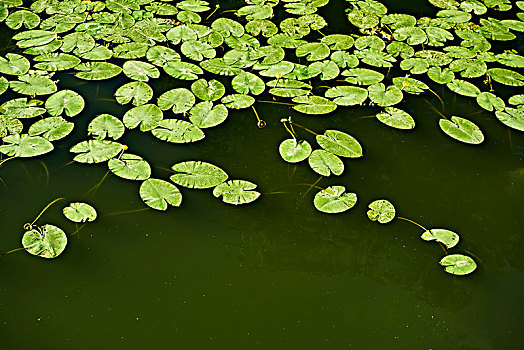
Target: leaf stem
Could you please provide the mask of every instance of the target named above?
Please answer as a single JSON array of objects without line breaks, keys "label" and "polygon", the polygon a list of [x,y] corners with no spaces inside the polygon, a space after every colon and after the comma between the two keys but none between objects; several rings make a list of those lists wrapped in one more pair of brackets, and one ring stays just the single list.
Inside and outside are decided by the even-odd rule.
[{"label": "leaf stem", "polygon": [[254,106],[251,106],[258,121],[257,124],[258,128],[264,128],[266,125],[265,121],[261,120]]},{"label": "leaf stem", "polygon": [[428,90],[432,93],[438,98],[441,103],[442,108],[443,112],[445,108],[444,106],[445,106],[443,101],[439,95],[434,91],[432,89],[428,88]]},{"label": "leaf stem", "polygon": [[260,100],[256,102],[260,102],[267,103],[278,104],[291,106],[295,106],[296,104],[282,102],[274,101],[273,101]]},{"label": "leaf stem", "polygon": [[209,15],[206,17],[205,21],[206,21],[221,7],[219,6],[221,5],[217,4],[214,11]]},{"label": "leaf stem", "polygon": [[65,200],[65,198],[61,197],[54,200],[45,207],[40,213],[29,225],[31,228],[39,218],[43,215],[45,211],[55,203],[61,200]]},{"label": "leaf stem", "polygon": [[426,231],[428,231],[428,229],[427,229],[421,225],[412,220],[405,218],[401,217],[397,217],[398,219],[406,221],[416,225],[417,226],[425,230]]},{"label": "leaf stem", "polygon": [[290,125],[294,125],[293,124],[307,131],[316,136],[320,135],[319,134],[299,124],[295,123],[290,120],[289,121]]}]

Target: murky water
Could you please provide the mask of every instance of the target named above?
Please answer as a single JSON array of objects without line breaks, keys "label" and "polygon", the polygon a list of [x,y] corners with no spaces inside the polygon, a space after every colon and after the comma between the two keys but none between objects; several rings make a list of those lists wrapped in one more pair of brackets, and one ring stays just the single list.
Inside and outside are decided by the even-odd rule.
[{"label": "murky water", "polygon": [[[524,312],[524,251],[522,199],[524,195],[524,135],[503,125],[490,113],[482,112],[473,99],[456,97],[443,88],[436,91],[445,97],[445,114],[470,118],[483,130],[487,140],[480,146],[463,145],[439,131],[438,116],[428,104],[440,108],[438,100],[430,95],[408,96],[402,107],[414,117],[418,126],[412,131],[394,130],[369,117],[377,109],[341,109],[326,117],[300,115],[287,106],[257,102],[256,109],[268,127],[258,130],[252,111],[233,112],[222,126],[207,131],[204,142],[187,145],[166,144],[138,131],[127,132],[123,142],[154,166],[153,177],[168,179],[168,173],[162,169],[184,160],[206,160],[223,168],[233,177],[257,182],[262,195],[254,204],[242,207],[228,206],[212,196],[211,191],[183,189],[183,205],[163,213],[150,210],[121,213],[146,208],[138,194],[139,183],[108,176],[96,190],[84,195],[103,178],[107,167],[70,164],[69,146],[86,138],[86,125],[98,113],[121,115],[129,108],[107,101],[124,79],[101,83],[96,95],[96,84],[87,84],[68,75],[60,75],[61,86],[80,92],[86,100],[87,108],[76,118],[74,134],[57,144],[57,151],[38,159],[9,161],[0,170],[1,252],[19,247],[24,223],[33,219],[47,203],[58,197],[87,201],[96,207],[101,217],[71,238],[64,255],[50,262],[19,251],[0,258],[0,345],[2,349],[175,348],[206,349],[521,349]],[[358,194],[358,204],[345,214],[329,215],[317,212],[311,203],[316,190],[309,188],[318,178],[306,164],[288,165],[279,158],[278,145],[288,136],[278,120],[287,116],[315,131],[337,128],[356,137],[364,147],[364,158],[343,160],[347,168],[343,176],[321,179],[318,186],[341,185]],[[467,252],[477,260],[480,268],[467,278],[447,275],[437,263],[445,255],[438,245],[420,240],[421,228],[399,220],[384,226],[369,221],[366,216],[367,204],[378,197],[392,200],[401,216],[410,218],[426,226],[447,228],[460,234],[461,240],[454,252]],[[77,228],[62,217],[60,205],[51,208],[39,222],[57,224],[70,233]],[[335,21],[344,5],[335,1],[322,14],[332,13],[338,31],[348,24]],[[408,11],[413,2],[388,2],[399,11]],[[165,80],[153,84],[157,92],[171,88]],[[421,0],[416,16],[433,10]],[[299,136],[315,143],[308,133],[299,131]]]}]

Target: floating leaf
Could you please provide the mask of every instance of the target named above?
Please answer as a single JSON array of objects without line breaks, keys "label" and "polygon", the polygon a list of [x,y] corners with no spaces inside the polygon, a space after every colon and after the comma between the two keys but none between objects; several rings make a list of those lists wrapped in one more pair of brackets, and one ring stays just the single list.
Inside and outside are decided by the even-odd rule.
[{"label": "floating leaf", "polygon": [[226,105],[220,104],[213,106],[213,102],[209,101],[204,101],[199,103],[192,107],[189,113],[190,115],[189,119],[193,124],[199,128],[206,128],[213,127],[220,124],[225,121],[228,115],[228,111]]},{"label": "floating leaf", "polygon": [[82,97],[77,93],[71,90],[60,90],[48,98],[45,104],[45,107],[50,115],[57,116],[61,115],[63,113],[70,117],[76,116],[84,109],[85,103]]},{"label": "floating leaf", "polygon": [[337,176],[342,174],[344,170],[344,163],[335,155],[327,151],[323,150],[314,150],[309,157],[308,162],[313,171],[323,176],[329,176],[332,174],[337,175]]},{"label": "floating leaf", "polygon": [[222,195],[222,201],[226,203],[235,205],[244,204],[250,203],[256,200],[260,195],[260,193],[256,191],[252,191],[257,187],[257,185],[248,181],[242,180],[230,180],[220,184],[213,189],[213,195],[218,198]]},{"label": "floating leaf", "polygon": [[9,117],[16,118],[32,118],[43,114],[47,111],[45,108],[37,107],[39,105],[43,103],[38,100],[27,100],[27,98],[17,98],[6,102],[0,106],[0,112]]},{"label": "floating leaf", "polygon": [[151,78],[158,78],[160,75],[160,71],[155,66],[151,64],[146,62],[130,60],[131,61],[126,61],[123,65],[123,73],[128,77],[133,80],[141,81],[146,82]]},{"label": "floating leaf", "polygon": [[386,107],[384,112],[378,113],[376,116],[378,120],[387,125],[394,128],[401,129],[413,129],[415,126],[415,122],[411,116],[406,112],[400,109],[393,107]]},{"label": "floating leaf", "polygon": [[35,64],[35,68],[47,71],[61,71],[70,69],[75,67],[80,64],[81,60],[75,56],[69,54],[61,53],[56,53],[48,53],[36,56],[34,59],[37,63]]},{"label": "floating leaf", "polygon": [[57,91],[57,87],[54,82],[50,79],[46,77],[35,75],[26,74],[24,75],[18,76],[19,81],[10,81],[10,86],[12,90],[21,94],[33,96],[36,95],[46,95],[51,94]]},{"label": "floating leaf", "polygon": [[183,80],[194,80],[198,79],[198,75],[203,74],[202,69],[196,65],[190,63],[184,62],[171,61],[164,65],[163,67],[166,73],[170,75],[175,78]]},{"label": "floating leaf", "polygon": [[441,67],[431,67],[427,72],[428,77],[435,82],[439,84],[447,84],[453,81],[455,77],[454,73],[448,68],[441,69]]},{"label": "floating leaf", "polygon": [[175,119],[165,119],[160,122],[155,129],[152,130],[152,134],[156,137],[164,141],[175,143],[184,143],[195,142],[200,140],[204,138],[205,136],[202,130],[193,124],[183,120]]},{"label": "floating leaf", "polygon": [[370,210],[367,211],[368,218],[372,221],[377,221],[382,224],[390,223],[395,217],[396,213],[395,208],[392,203],[387,200],[382,199],[380,200],[376,200],[372,202],[368,206]]},{"label": "floating leaf", "polygon": [[214,48],[209,44],[200,41],[192,40],[182,42],[181,49],[182,54],[192,60],[197,61],[201,61],[205,58],[210,59],[216,57],[216,52]]},{"label": "floating leaf", "polygon": [[519,109],[513,108],[505,108],[504,112],[502,111],[496,111],[495,113],[497,118],[504,124],[512,128],[517,130],[524,131],[524,111]]},{"label": "floating leaf", "polygon": [[402,91],[398,87],[394,85],[388,86],[387,89],[383,83],[379,83],[368,86],[369,97],[371,101],[381,107],[392,106],[402,101],[403,97]]},{"label": "floating leaf", "polygon": [[215,187],[227,180],[228,176],[223,170],[216,166],[209,163],[198,161],[188,161],[173,165],[172,168],[176,173],[170,177],[172,181],[184,187],[201,189]]},{"label": "floating leaf", "polygon": [[102,140],[108,137],[114,140],[118,139],[123,135],[125,131],[125,127],[123,123],[117,118],[111,115],[107,114],[100,114],[90,122],[88,126],[88,134],[93,136],[98,139]]},{"label": "floating leaf", "polygon": [[495,95],[489,92],[483,92],[477,96],[476,99],[477,103],[483,108],[489,111],[493,111],[493,109],[503,111],[505,107],[505,104],[503,100]]},{"label": "floating leaf", "polygon": [[151,168],[147,161],[144,160],[139,156],[132,154],[127,153],[123,153],[120,157],[111,159],[109,160],[108,164],[109,170],[116,175],[125,179],[134,180],[145,180],[149,178],[151,174]]},{"label": "floating leaf", "polygon": [[345,193],[345,186],[331,186],[326,189],[320,191],[315,195],[314,200],[314,205],[316,209],[322,212],[327,213],[340,213],[348,210],[356,204],[357,200],[357,195],[354,193]]},{"label": "floating leaf", "polygon": [[187,89],[183,88],[178,88],[167,91],[158,97],[157,103],[158,107],[162,110],[167,110],[172,108],[174,114],[184,113],[190,110],[196,101],[195,97],[192,92]]},{"label": "floating leaf", "polygon": [[24,232],[22,240],[22,244],[26,251],[30,254],[44,258],[55,258],[63,252],[67,244],[67,237],[63,230],[53,225],[47,224],[39,228]]},{"label": "floating leaf", "polygon": [[300,96],[293,98],[293,102],[298,103],[298,105],[293,106],[293,110],[294,109],[302,113],[309,114],[326,114],[334,111],[338,107],[335,103],[325,98],[318,96],[311,95],[309,96]]},{"label": "floating leaf", "polygon": [[81,63],[74,68],[79,71],[75,76],[81,79],[90,80],[103,80],[112,78],[118,75],[122,72],[122,68],[114,64],[105,62],[89,62],[85,63]]},{"label": "floating leaf", "polygon": [[513,86],[524,86],[524,76],[521,74],[512,70],[501,68],[492,68],[487,71],[488,76],[490,76],[493,80],[502,84]]},{"label": "floating leaf", "polygon": [[182,195],[176,186],[166,181],[158,179],[150,178],[142,183],[139,190],[140,196],[144,203],[153,209],[165,211],[169,204],[178,207],[182,201]]},{"label": "floating leaf", "polygon": [[421,238],[426,241],[430,241],[434,240],[445,245],[448,249],[452,248],[458,244],[459,240],[459,236],[454,232],[444,229],[431,229],[422,233]]},{"label": "floating leaf", "polygon": [[468,274],[472,272],[476,269],[477,265],[473,259],[467,256],[459,254],[451,254],[453,255],[448,255],[443,258],[439,263],[441,265],[445,267],[445,271],[451,274],[456,275],[464,275]]},{"label": "floating leaf", "polygon": [[297,140],[293,138],[291,139],[287,139],[282,142],[279,147],[279,152],[282,158],[286,161],[290,163],[297,163],[302,161],[309,157],[312,150],[311,146],[307,141],[303,140]]},{"label": "floating leaf", "polygon": [[359,87],[349,86],[337,86],[327,90],[324,97],[334,98],[333,102],[334,102],[338,105],[345,106],[349,106],[362,104],[368,97],[368,90]]},{"label": "floating leaf", "polygon": [[30,11],[26,10],[21,10],[13,12],[9,15],[5,21],[6,25],[10,28],[14,30],[20,29],[23,24],[26,29],[32,29],[38,26],[40,22],[40,17],[36,14]]},{"label": "floating leaf", "polygon": [[247,94],[251,93],[254,95],[258,95],[265,91],[265,86],[264,81],[254,74],[247,72],[243,72],[233,78],[231,82],[233,89],[237,92],[241,94]]},{"label": "floating leaf", "polygon": [[53,32],[41,30],[26,30],[14,35],[12,39],[18,41],[16,45],[21,48],[25,48],[44,45],[47,44],[56,39],[57,34]]},{"label": "floating leaf", "polygon": [[204,79],[200,79],[196,81],[191,85],[191,90],[196,97],[204,101],[214,101],[220,99],[225,93],[225,88],[223,84],[216,80],[210,80],[209,82]]},{"label": "floating leaf", "polygon": [[458,94],[465,96],[471,97],[475,97],[481,93],[479,89],[473,84],[467,81],[456,79],[454,79],[454,80],[446,84],[449,89]]},{"label": "floating leaf", "polygon": [[115,142],[107,140],[90,140],[86,141],[83,141],[71,147],[70,152],[79,154],[75,156],[73,160],[77,162],[84,163],[99,163],[104,162],[116,156],[123,148],[122,144]]},{"label": "floating leaf", "polygon": [[466,119],[454,116],[452,116],[451,121],[446,119],[440,119],[439,124],[440,128],[448,135],[453,138],[465,143],[474,144],[479,144],[483,142],[484,136],[481,130],[472,122]]},{"label": "floating leaf", "polygon": [[[146,57],[148,61],[157,66],[162,67],[169,62],[177,61],[181,61],[180,55],[173,49],[161,46],[154,46],[149,48],[146,54]],[[179,29],[181,27],[174,27]]]},{"label": "floating leaf", "polygon": [[40,136],[30,136],[26,134],[12,134],[14,135],[9,135],[3,138],[4,145],[0,145],[0,152],[9,156],[20,157],[35,157],[52,151],[54,148],[51,142]]},{"label": "floating leaf", "polygon": [[143,104],[145,105],[138,106],[131,109],[126,112],[123,117],[123,122],[127,129],[133,129],[140,125],[140,130],[144,132],[149,131],[153,129],[159,125],[163,118],[163,114],[161,109],[157,106],[153,104]]},{"label": "floating leaf", "polygon": [[22,122],[18,119],[6,116],[7,115],[1,115],[0,113],[0,137],[3,138],[10,134],[19,134],[23,131],[23,126]]},{"label": "floating leaf", "polygon": [[343,70],[342,75],[347,77],[345,80],[350,83],[358,85],[369,85],[381,82],[384,78],[384,74],[369,69],[363,68],[351,68],[353,69]]},{"label": "floating leaf", "polygon": [[41,136],[49,141],[55,141],[63,138],[67,136],[72,131],[74,127],[74,123],[68,122],[61,117],[49,117],[40,120],[31,125],[28,131],[29,136]]},{"label": "floating leaf", "polygon": [[234,109],[240,109],[247,108],[253,105],[255,101],[256,100],[252,97],[248,95],[242,94],[232,94],[226,96],[221,99],[221,101],[227,108]]},{"label": "floating leaf", "polygon": [[24,57],[20,55],[12,53],[6,53],[6,59],[0,56],[0,73],[4,74],[15,75],[21,75],[27,73],[30,67],[30,62]]},{"label": "floating leaf", "polygon": [[147,84],[141,81],[135,81],[123,85],[117,89],[114,95],[116,100],[120,104],[124,104],[131,103],[136,106],[140,106],[146,104],[153,96],[153,91],[151,87]]},{"label": "floating leaf", "polygon": [[75,202],[70,204],[62,210],[65,217],[72,221],[77,223],[86,222],[93,222],[97,217],[97,213],[95,209],[90,205],[86,203],[80,202]]},{"label": "floating leaf", "polygon": [[323,135],[317,135],[316,138],[317,143],[325,150],[339,156],[346,157],[355,158],[360,157],[363,155],[361,146],[355,138],[343,132],[335,130],[326,130]]}]

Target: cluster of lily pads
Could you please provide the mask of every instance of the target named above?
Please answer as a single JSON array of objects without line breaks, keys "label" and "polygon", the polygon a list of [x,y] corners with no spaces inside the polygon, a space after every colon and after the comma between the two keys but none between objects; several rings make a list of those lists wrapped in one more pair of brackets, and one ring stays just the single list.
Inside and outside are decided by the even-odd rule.
[{"label": "cluster of lily pads", "polygon": [[[421,239],[428,241],[434,241],[441,245],[446,255],[439,261],[440,265],[444,266],[446,272],[456,275],[465,275],[474,271],[477,267],[475,261],[469,256],[461,254],[448,254],[447,250],[456,246],[459,241],[459,235],[452,231],[440,228],[427,229],[412,220],[401,217],[396,218],[407,221],[425,230],[421,235]],[[396,210],[392,203],[385,199],[380,199],[372,202],[368,205],[369,209],[367,213],[368,218],[372,221],[376,221],[382,224],[386,224],[395,219],[396,214]]]},{"label": "cluster of lily pads", "polygon": [[[167,1],[135,0],[80,1],[36,0],[27,9],[21,0],[0,0],[0,20],[14,31],[15,50],[0,58],[0,95],[9,90],[19,96],[0,104],[0,136],[4,140],[0,152],[12,158],[38,156],[54,150],[53,142],[65,137],[74,129],[73,118],[85,109],[84,99],[75,91],[59,88],[56,72],[68,72],[83,80],[100,82],[124,74],[129,80],[114,92],[116,102],[130,107],[122,117],[103,113],[93,117],[86,132],[88,139],[73,146],[74,160],[81,163],[106,163],[112,173],[123,178],[142,182],[139,193],[145,204],[160,211],[181,204],[182,196],[175,184],[190,188],[213,188],[213,194],[229,204],[248,204],[260,196],[255,184],[244,180],[229,180],[225,171],[209,163],[192,161],[175,164],[169,181],[151,178],[151,165],[140,156],[126,151],[129,147],[117,141],[127,130],[138,129],[166,142],[178,144],[196,142],[205,138],[204,130],[224,123],[231,110],[253,108],[260,128],[266,124],[259,117],[254,106],[260,96],[268,92],[276,101],[288,98],[295,111],[310,115],[328,114],[340,107],[376,106],[380,108],[376,115],[378,121],[393,128],[406,130],[415,128],[415,119],[398,106],[407,94],[435,93],[430,87],[431,83],[444,85],[457,94],[475,98],[481,108],[495,112],[495,117],[510,128],[524,131],[524,95],[513,95],[506,102],[494,92],[492,82],[513,86],[524,86],[524,76],[511,68],[524,68],[524,58],[514,51],[492,52],[490,40],[507,41],[515,39],[515,33],[524,31],[524,12],[517,13],[517,19],[498,20],[485,14],[510,10],[513,5],[507,0],[429,0],[439,9],[435,18],[389,13],[384,5],[374,0],[348,0],[347,18],[354,27],[349,33],[322,33],[330,30],[327,22],[316,12],[330,0],[246,0],[246,5],[237,10],[225,11],[202,0]],[[321,149],[313,150],[307,142],[296,137],[291,119],[282,121],[293,137],[281,143],[279,151],[285,161],[296,163],[307,159],[312,170],[323,176],[341,175],[345,165],[339,157],[362,157],[362,146],[345,131],[329,130],[315,137]],[[446,117],[442,115],[438,125],[449,136],[465,143],[478,144],[485,140],[482,131],[471,120],[456,116]],[[331,186],[316,194],[313,205],[322,212],[344,212],[356,203],[356,193],[345,193],[345,186]],[[164,73],[177,81],[179,86],[156,96],[150,81],[160,78]],[[524,0],[514,4],[524,11]],[[29,125],[28,121],[38,117],[38,121]],[[476,24],[474,16],[482,16]]]}]

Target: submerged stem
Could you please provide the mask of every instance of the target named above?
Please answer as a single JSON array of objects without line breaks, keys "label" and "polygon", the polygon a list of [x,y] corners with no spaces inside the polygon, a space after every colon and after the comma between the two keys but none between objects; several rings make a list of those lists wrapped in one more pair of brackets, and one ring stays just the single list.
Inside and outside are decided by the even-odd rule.
[{"label": "submerged stem", "polygon": [[323,177],[324,176],[320,176],[315,183],[312,184],[307,190],[304,194],[303,197],[307,195],[312,188],[315,187],[319,188],[323,190],[324,189],[316,186],[316,185]]},{"label": "submerged stem", "polygon": [[442,110],[444,111],[445,106],[443,101],[439,95],[434,91],[432,89],[428,88],[428,92],[429,91],[435,95],[439,100],[441,102]]},{"label": "submerged stem", "polygon": [[295,106],[296,104],[281,102],[275,101],[259,100],[257,102],[269,103],[276,104],[287,105],[291,106]]},{"label": "submerged stem", "polygon": [[264,128],[266,125],[265,121],[261,120],[254,106],[251,106],[257,119],[258,120],[257,125],[259,128]]},{"label": "submerged stem", "polygon": [[40,213],[29,225],[31,226],[42,216],[45,211],[55,203],[61,200],[65,200],[65,198],[61,197],[54,200],[45,207]]},{"label": "submerged stem", "polygon": [[219,9],[220,5],[218,4],[217,4],[214,11],[209,15],[207,16],[205,20],[207,20]]},{"label": "submerged stem", "polygon": [[150,208],[142,208],[140,209],[124,211],[117,212],[111,213],[104,215],[104,217],[112,216],[117,215],[130,213],[139,212],[143,211],[150,210]]},{"label": "submerged stem", "polygon": [[426,231],[429,231],[426,228],[412,220],[405,218],[401,217],[397,217],[398,219],[410,222],[410,223],[414,224],[423,229]]},{"label": "submerged stem", "polygon": [[9,251],[2,254],[0,254],[0,256],[1,256],[13,253],[14,252],[20,251],[21,250],[25,250],[25,248],[23,247],[19,247],[21,248],[17,248]]},{"label": "submerged stem", "polygon": [[444,119],[449,120],[446,116],[436,109],[427,99],[423,98],[423,99],[430,107],[431,108],[438,114],[444,118]]},{"label": "submerged stem", "polygon": [[295,123],[290,120],[289,121],[290,125],[294,125],[293,124],[311,133],[316,136],[320,135],[311,130],[299,124]]},{"label": "submerged stem", "polygon": [[17,158],[17,156],[13,156],[9,157],[5,159],[0,162],[0,166],[1,166],[6,162],[9,160],[14,159],[12,158]]}]

